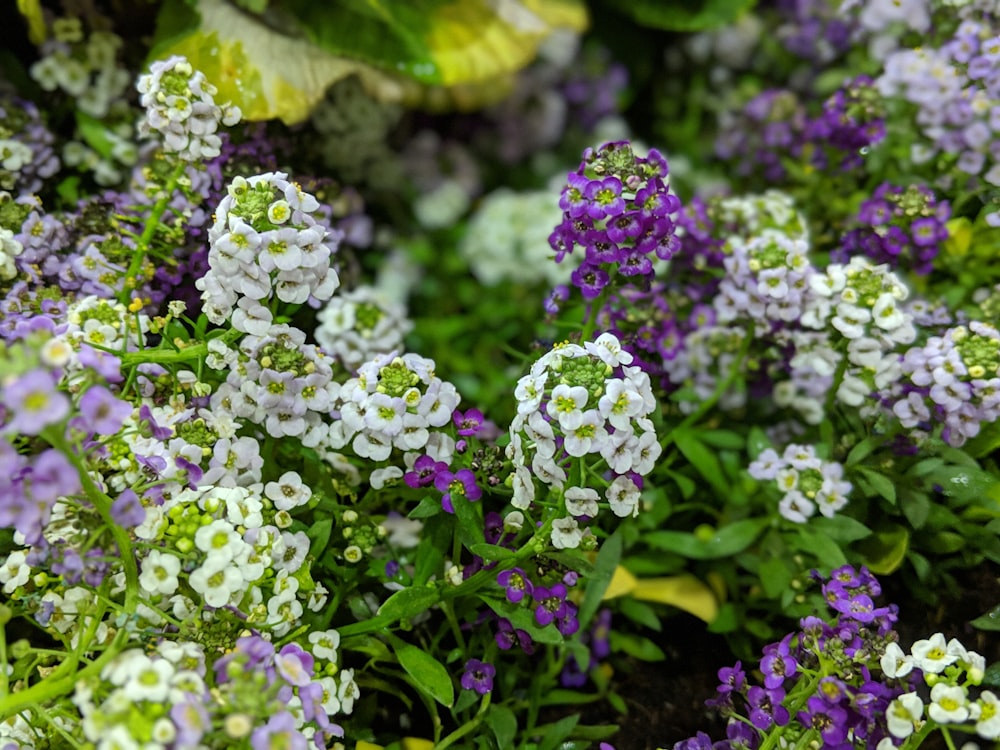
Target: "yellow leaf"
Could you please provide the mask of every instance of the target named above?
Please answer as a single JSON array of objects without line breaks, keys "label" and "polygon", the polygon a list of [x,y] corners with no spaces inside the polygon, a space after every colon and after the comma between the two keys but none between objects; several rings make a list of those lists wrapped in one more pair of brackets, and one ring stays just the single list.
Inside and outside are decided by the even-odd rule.
[{"label": "yellow leaf", "polygon": [[639,582],[633,574],[623,567],[617,566],[607,589],[603,597],[606,600],[621,596],[630,594],[638,586]]},{"label": "yellow leaf", "polygon": [[434,742],[425,738],[411,737],[404,737],[401,742],[402,750],[431,750],[434,746]]},{"label": "yellow leaf", "polygon": [[399,84],[364,63],[334,56],[305,40],[284,35],[269,28],[224,0],[200,0],[197,9],[201,16],[201,25],[192,34],[173,41],[157,51],[159,58],[182,54],[217,87],[219,102],[231,101],[240,107],[246,120],[264,120],[278,118],[290,125],[304,121],[332,83],[351,75],[358,75],[366,90],[381,101],[400,101],[404,91]]},{"label": "yellow leaf", "polygon": [[358,740],[356,744],[356,750],[383,750],[383,746],[368,742],[364,740]]},{"label": "yellow leaf", "polygon": [[682,575],[669,577],[640,579],[630,595],[636,599],[656,602],[674,606],[691,614],[708,623],[712,622],[717,616],[719,607],[718,600],[710,587],[693,575]]},{"label": "yellow leaf", "polygon": [[949,235],[944,244],[945,252],[950,255],[959,257],[963,256],[968,252],[973,236],[972,223],[966,218],[960,217],[948,221],[946,225]]},{"label": "yellow leaf", "polygon": [[25,19],[28,25],[28,35],[31,42],[36,45],[40,45],[46,40],[46,29],[40,0],[17,0],[18,10]]}]

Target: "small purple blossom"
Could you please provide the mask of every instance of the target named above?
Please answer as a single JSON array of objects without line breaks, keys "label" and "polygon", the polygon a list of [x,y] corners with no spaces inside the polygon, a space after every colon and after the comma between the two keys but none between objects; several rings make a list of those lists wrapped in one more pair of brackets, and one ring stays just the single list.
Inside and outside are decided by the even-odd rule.
[{"label": "small purple blossom", "polygon": [[3,402],[8,410],[8,421],[5,427],[8,432],[37,435],[48,426],[60,422],[69,413],[70,403],[66,395],[57,390],[58,376],[52,371],[39,368],[15,378],[3,387]]},{"label": "small purple blossom", "polygon": [[566,600],[567,590],[563,584],[558,583],[550,587],[535,587],[532,593],[532,597],[537,603],[535,610],[535,620],[541,626],[545,626],[566,615],[567,609],[567,604]]},{"label": "small purple blossom", "polygon": [[456,426],[458,435],[465,436],[473,436],[479,433],[483,426],[484,422],[484,416],[480,410],[473,408],[469,408],[464,414],[460,411],[456,409],[453,415],[453,421]]},{"label": "small purple blossom", "polygon": [[457,472],[453,473],[447,470],[437,474],[434,480],[435,487],[443,493],[442,506],[448,513],[454,513],[454,507],[455,497],[464,498],[469,501],[478,501],[482,494],[482,489],[476,484],[474,472],[469,469],[461,469]]},{"label": "small purple blossom", "polygon": [[116,396],[103,385],[93,385],[80,397],[79,408],[85,428],[99,435],[113,435],[119,432],[124,423],[132,414],[132,405]]},{"label": "small purple blossom", "polygon": [[474,690],[481,695],[485,695],[493,690],[493,681],[496,671],[494,666],[476,659],[469,659],[466,664],[464,672],[460,680],[462,688],[468,690]]},{"label": "small purple blossom", "polygon": [[296,729],[294,716],[289,711],[283,711],[273,715],[264,726],[256,728],[251,735],[251,747],[255,750],[276,750],[280,748],[284,750],[305,750],[308,746],[308,740],[301,732]]},{"label": "small purple blossom", "polygon": [[425,454],[418,457],[414,462],[412,470],[405,473],[403,478],[405,483],[412,488],[417,488],[427,486],[433,483],[438,474],[442,473],[448,469],[448,465],[444,462],[436,461],[430,456]]},{"label": "small purple blossom", "polygon": [[126,488],[111,504],[110,512],[115,522],[124,528],[131,529],[143,523],[146,517],[146,512],[140,499],[131,488]]},{"label": "small purple blossom", "polygon": [[513,603],[519,603],[526,595],[530,597],[534,587],[524,571],[520,568],[512,568],[500,572],[497,577],[497,583],[501,586],[505,587],[507,600]]}]

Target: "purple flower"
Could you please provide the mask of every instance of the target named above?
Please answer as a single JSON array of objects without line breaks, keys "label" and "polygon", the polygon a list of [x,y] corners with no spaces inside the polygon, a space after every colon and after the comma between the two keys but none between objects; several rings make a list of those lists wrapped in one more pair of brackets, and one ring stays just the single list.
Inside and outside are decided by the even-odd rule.
[{"label": "purple flower", "polygon": [[616,216],[624,212],[626,207],[625,201],[622,195],[622,181],[616,177],[610,176],[605,178],[588,182],[584,190],[584,195],[589,201],[586,211],[587,215],[596,220]]},{"label": "purple flower", "polygon": [[568,637],[576,633],[579,629],[579,622],[577,617],[578,609],[574,603],[565,601],[563,611],[555,620],[557,628],[562,635]]},{"label": "purple flower", "polygon": [[484,421],[484,416],[480,410],[472,408],[467,410],[463,415],[457,408],[453,414],[453,420],[457,428],[457,434],[463,436],[474,436],[482,429]]},{"label": "purple flower", "polygon": [[533,586],[524,571],[520,567],[501,571],[497,577],[497,583],[506,588],[506,596],[507,600],[513,603],[519,603],[523,599],[525,595],[532,596]]},{"label": "purple flower", "polygon": [[499,618],[495,640],[499,648],[505,651],[511,649],[517,644],[525,654],[530,655],[534,653],[535,649],[534,643],[530,635],[524,630],[514,628],[511,622],[505,618]]},{"label": "purple flower", "polygon": [[749,718],[752,724],[759,729],[766,730],[773,724],[783,726],[788,723],[790,716],[788,711],[781,703],[785,696],[785,692],[782,688],[768,689],[758,686],[751,686],[748,691],[747,698],[751,708]]},{"label": "purple flower", "polygon": [[813,728],[820,732],[824,742],[824,747],[837,748],[847,739],[848,719],[847,711],[838,706],[829,704],[818,696],[811,696],[807,702],[807,710],[802,711],[797,714],[799,720],[804,726]]},{"label": "purple flower", "polygon": [[567,613],[567,604],[566,600],[567,590],[563,584],[558,583],[550,587],[535,587],[532,593],[532,597],[537,603],[535,610],[535,619],[539,625],[546,626]]},{"label": "purple flower", "polygon": [[103,380],[112,383],[118,383],[123,381],[120,371],[120,359],[113,354],[94,349],[86,344],[82,344],[78,353],[78,359],[81,365],[92,369],[98,373]]},{"label": "purple flower", "polygon": [[454,497],[463,497],[470,501],[476,501],[482,496],[482,489],[476,484],[474,473],[469,469],[461,469],[457,472],[453,473],[447,470],[443,471],[436,476],[434,480],[435,487],[443,493],[442,506],[448,513],[454,513]]},{"label": "purple flower", "polygon": [[777,644],[770,644],[764,648],[764,655],[760,663],[760,668],[764,675],[764,684],[766,688],[772,689],[782,686],[786,678],[797,673],[797,662],[790,652],[788,646],[791,636],[789,635]]},{"label": "purple flower", "polygon": [[126,488],[112,503],[110,512],[116,523],[124,528],[131,529],[143,523],[146,517],[146,512],[139,498],[131,488]]},{"label": "purple flower", "polygon": [[117,397],[108,389],[101,385],[93,385],[80,397],[79,406],[85,428],[99,435],[114,435],[120,430],[125,421],[132,413],[132,405]]},{"label": "purple flower", "polygon": [[295,728],[295,720],[292,714],[286,710],[271,716],[266,725],[256,728],[251,735],[251,745],[254,750],[275,750],[279,748],[283,750],[305,750],[308,746],[307,738]]},{"label": "purple flower", "polygon": [[178,747],[197,746],[207,730],[211,729],[211,718],[200,696],[186,694],[185,699],[173,705],[170,710],[170,717],[176,728],[177,734],[175,739]]},{"label": "purple flower", "polygon": [[275,664],[277,671],[289,684],[301,687],[311,682],[314,663],[314,657],[292,642],[283,647],[275,657]]},{"label": "purple flower", "polygon": [[70,403],[65,394],[57,390],[58,376],[51,371],[39,368],[14,379],[3,387],[3,402],[7,409],[9,420],[5,428],[11,432],[17,432],[29,435],[37,435],[46,427],[62,420],[69,413]]},{"label": "purple flower", "polygon": [[417,488],[427,486],[433,483],[437,475],[447,470],[448,466],[445,462],[436,462],[430,455],[422,455],[415,460],[412,470],[404,474],[404,482],[412,488]]},{"label": "purple flower", "polygon": [[678,742],[673,745],[673,750],[712,750],[713,746],[713,742],[710,736],[700,730],[696,736]]},{"label": "purple flower", "polygon": [[465,670],[460,681],[463,689],[470,690],[474,690],[481,695],[484,695],[492,690],[493,686],[493,681],[496,671],[494,666],[476,659],[470,659],[465,666]]}]

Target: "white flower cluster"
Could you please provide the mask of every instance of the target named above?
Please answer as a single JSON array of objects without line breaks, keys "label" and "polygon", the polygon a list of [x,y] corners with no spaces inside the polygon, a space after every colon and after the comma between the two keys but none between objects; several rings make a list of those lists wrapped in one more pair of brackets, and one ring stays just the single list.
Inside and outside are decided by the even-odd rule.
[{"label": "white flower cluster", "polygon": [[[614,515],[624,517],[638,514],[639,489],[630,474],[642,476],[650,472],[662,451],[649,416],[657,406],[647,374],[637,367],[629,366],[633,359],[613,334],[604,333],[591,343],[558,345],[538,359],[516,385],[517,414],[510,427],[511,441],[506,451],[514,466],[512,505],[526,511],[535,498],[534,478],[559,491],[569,482],[566,467],[577,463],[573,459],[588,459],[592,467],[606,467],[616,475],[604,494]],[[556,522],[551,537],[556,547],[576,547],[583,536],[576,518],[596,516],[598,508],[597,490],[571,486],[562,492],[568,516]]]},{"label": "white flower cluster", "polygon": [[550,227],[558,225],[562,218],[562,211],[558,204],[558,195],[552,191],[538,191],[516,192],[502,187],[484,197],[469,222],[465,233],[459,245],[459,251],[469,264],[471,271],[483,285],[492,286],[506,280],[524,284],[544,283],[550,286],[568,282],[571,269],[580,261],[580,255],[569,255],[560,263],[554,263],[548,239]]},{"label": "white flower cluster", "polygon": [[[17,276],[18,270],[15,264],[15,258],[22,254],[24,247],[16,238],[12,230],[0,227],[0,280],[9,281]],[[2,156],[3,145],[0,141],[0,156]],[[9,195],[7,192],[1,195]]]},{"label": "white flower cluster", "polygon": [[423,451],[433,455],[442,440],[434,435],[446,436],[435,430],[450,424],[454,410],[460,404],[460,396],[454,385],[439,378],[434,374],[434,361],[411,353],[399,355],[394,351],[377,357],[359,367],[357,376],[344,383],[332,408],[336,419],[330,429],[329,447],[338,450],[349,445],[357,456],[377,461],[388,460],[393,448],[408,452]]},{"label": "white flower cluster", "polygon": [[[697,398],[679,402],[679,407],[683,413],[690,413],[698,408],[699,402],[712,396],[718,386],[719,381],[727,377],[735,365],[748,334],[740,327],[717,325],[699,327],[687,335],[678,356],[663,361],[663,367],[671,383],[690,388]],[[719,408],[729,411],[741,408],[746,405],[746,393],[742,390],[729,388],[719,396]]]},{"label": "white flower cluster", "polygon": [[831,517],[846,505],[852,487],[851,483],[843,479],[843,466],[837,462],[824,460],[816,456],[814,445],[789,444],[780,455],[772,448],[765,449],[748,467],[749,474],[755,479],[773,482],[783,495],[779,503],[779,511],[782,516],[795,523],[805,523],[818,509],[823,516]]},{"label": "white flower cluster", "polygon": [[888,645],[880,660],[882,670],[887,678],[912,679],[913,669],[919,670],[930,689],[927,704],[916,689],[893,700],[886,713],[889,734],[898,739],[908,738],[924,724],[925,710],[928,719],[941,724],[972,724],[970,728],[981,738],[994,741],[1000,739],[1000,698],[990,690],[983,690],[975,699],[970,695],[969,686],[979,686],[984,679],[986,666],[985,657],[967,649],[956,639],[945,640],[943,633],[936,633],[929,638],[916,641],[907,655],[896,642]]},{"label": "white flower cluster", "polygon": [[135,348],[140,340],[140,335],[148,332],[149,318],[145,314],[132,314],[126,306],[118,302],[91,295],[82,298],[70,303],[67,309],[67,326],[62,336],[77,345],[88,344],[105,349],[118,351]]},{"label": "white flower cluster", "polygon": [[[274,297],[285,303],[302,304],[311,297],[320,301],[328,301],[339,286],[339,277],[330,262],[332,251],[330,243],[335,247],[340,238],[313,217],[320,205],[316,198],[288,180],[284,172],[272,172],[245,178],[236,176],[215,212],[215,221],[209,232],[209,270],[195,285],[202,293],[205,313],[213,323],[222,324],[232,313],[234,327],[244,332],[259,333],[271,323],[272,317],[264,302]],[[241,311],[238,315],[233,312],[238,303]]]},{"label": "white flower cluster", "polygon": [[380,354],[399,349],[403,342],[403,337],[413,328],[404,306],[387,298],[375,287],[363,286],[334,296],[317,315],[318,325],[314,333],[316,339],[325,352],[334,356],[348,371],[353,372],[362,364]]},{"label": "white flower cluster", "polygon": [[164,61],[155,61],[150,68],[150,72],[141,76],[137,83],[141,104],[145,109],[145,118],[139,122],[139,135],[148,136],[155,132],[161,134],[164,150],[186,161],[195,162],[220,156],[221,139],[217,133],[219,125],[234,126],[241,118],[240,108],[228,103],[220,106],[213,101],[217,90],[200,71],[196,71],[185,57],[175,55]]},{"label": "white flower cluster", "polygon": [[832,375],[839,365],[841,356],[834,348],[838,339],[847,339],[847,368],[836,397],[848,406],[860,406],[868,395],[898,379],[901,373],[897,346],[914,342],[916,334],[912,316],[899,305],[910,295],[906,287],[886,264],[876,265],[863,256],[854,256],[847,265],[832,264],[823,272],[810,276],[810,284],[815,294],[802,319],[803,325],[818,330],[825,330],[832,335],[829,346],[816,348],[807,356],[794,363],[807,366],[821,375]]},{"label": "white flower cluster", "polygon": [[306,333],[286,324],[271,325],[260,335],[249,333],[241,339],[237,356],[228,362],[229,372],[226,382],[220,385],[213,400],[236,416],[263,426],[266,432],[273,437],[297,436],[302,438],[304,444],[315,447],[326,434],[325,419],[337,395],[339,386],[333,379],[332,360],[314,345],[306,343]]},{"label": "white flower cluster", "polygon": [[139,584],[145,604],[139,606],[140,614],[154,624],[161,622],[157,609],[172,613],[175,618],[186,621],[198,615],[207,621],[213,618],[212,610],[232,606],[245,614],[248,626],[282,635],[299,624],[305,606],[316,612],[325,604],[326,591],[319,583],[313,583],[306,566],[310,543],[304,532],[289,533],[290,511],[309,502],[312,493],[295,472],[287,472],[278,481],[250,487],[203,487],[196,490],[186,489],[158,505],[147,506],[146,521],[136,528],[136,536],[148,544],[139,560]]}]

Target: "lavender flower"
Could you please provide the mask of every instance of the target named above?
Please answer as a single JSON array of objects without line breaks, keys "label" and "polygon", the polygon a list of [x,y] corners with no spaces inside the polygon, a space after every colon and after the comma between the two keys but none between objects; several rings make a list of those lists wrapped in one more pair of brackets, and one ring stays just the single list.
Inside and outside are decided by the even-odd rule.
[{"label": "lavender flower", "polygon": [[466,662],[463,674],[460,681],[463,689],[473,690],[482,696],[492,691],[496,670],[494,666],[476,659],[471,659]]}]

